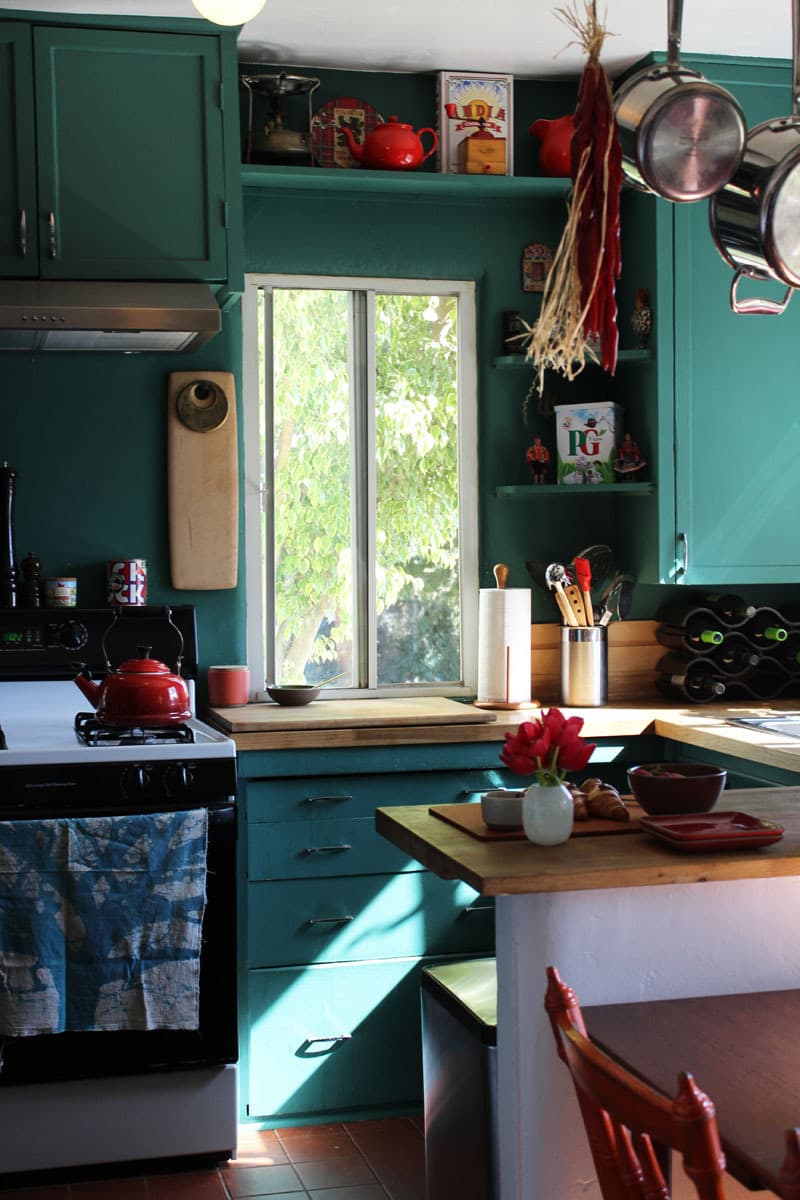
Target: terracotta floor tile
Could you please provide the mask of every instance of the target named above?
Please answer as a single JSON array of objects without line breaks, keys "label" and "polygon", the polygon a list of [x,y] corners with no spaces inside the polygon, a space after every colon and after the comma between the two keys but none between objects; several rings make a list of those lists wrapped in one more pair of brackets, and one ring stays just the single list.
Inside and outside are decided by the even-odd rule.
[{"label": "terracotta floor tile", "polygon": [[332,1134],[341,1133],[345,1127],[342,1123],[332,1123],[306,1126],[279,1128],[274,1131],[281,1141],[285,1144],[295,1138],[301,1137],[305,1137],[312,1133],[327,1133]]},{"label": "terracotta floor tile", "polygon": [[424,1168],[418,1172],[400,1165],[388,1165],[374,1164],[375,1173],[379,1181],[392,1200],[425,1200],[426,1190]]},{"label": "terracotta floor tile", "polygon": [[133,1178],[111,1178],[103,1180],[86,1181],[72,1184],[70,1200],[149,1200],[149,1194],[147,1183],[143,1176]]},{"label": "terracotta floor tile", "polygon": [[245,1133],[240,1131],[237,1150],[237,1158],[230,1161],[230,1166],[264,1166],[278,1164],[285,1164],[288,1160],[286,1152],[277,1137],[274,1131],[253,1129]]},{"label": "terracotta floor tile", "polygon": [[376,1182],[375,1174],[360,1156],[342,1156],[335,1159],[330,1159],[314,1162],[304,1162],[295,1164],[295,1168],[303,1184],[308,1190],[317,1189],[351,1187],[359,1185],[372,1184]]},{"label": "terracotta floor tile", "polygon": [[151,1200],[228,1200],[220,1173],[214,1168],[208,1170],[179,1172],[160,1175],[151,1175],[147,1177]]},{"label": "terracotta floor tile", "polygon": [[234,1200],[246,1197],[273,1197],[277,1195],[304,1193],[304,1189],[294,1168],[289,1164],[259,1167],[237,1167],[231,1164],[222,1168],[225,1184]]},{"label": "terracotta floor tile", "polygon": [[419,1129],[409,1120],[404,1119],[396,1122],[382,1121],[353,1123],[347,1125],[347,1131],[359,1149],[370,1162],[401,1162],[405,1161],[418,1162],[424,1155],[424,1138]]},{"label": "terracotta floor tile", "polygon": [[377,1184],[360,1186],[317,1190],[313,1190],[310,1194],[312,1200],[387,1200],[386,1192]]},{"label": "terracotta floor tile", "polygon": [[353,1156],[360,1157],[359,1151],[345,1130],[341,1129],[334,1133],[309,1131],[307,1137],[294,1137],[285,1144],[285,1152],[289,1160],[295,1163],[326,1160],[343,1156]]}]

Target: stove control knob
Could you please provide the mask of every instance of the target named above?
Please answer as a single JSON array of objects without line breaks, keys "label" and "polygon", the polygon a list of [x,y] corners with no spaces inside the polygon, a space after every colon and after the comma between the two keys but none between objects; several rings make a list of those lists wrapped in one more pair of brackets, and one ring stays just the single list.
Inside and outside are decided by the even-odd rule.
[{"label": "stove control knob", "polygon": [[142,764],[134,763],[126,767],[122,775],[122,790],[125,798],[135,798],[143,795],[149,790],[150,780],[150,770]]},{"label": "stove control knob", "polygon": [[163,778],[164,786],[168,796],[177,797],[189,791],[193,782],[193,773],[191,767],[184,763],[175,763],[170,765],[165,769]]},{"label": "stove control knob", "polygon": [[88,632],[86,626],[77,621],[69,620],[60,625],[57,632],[57,640],[59,646],[70,651],[81,649],[88,642]]}]

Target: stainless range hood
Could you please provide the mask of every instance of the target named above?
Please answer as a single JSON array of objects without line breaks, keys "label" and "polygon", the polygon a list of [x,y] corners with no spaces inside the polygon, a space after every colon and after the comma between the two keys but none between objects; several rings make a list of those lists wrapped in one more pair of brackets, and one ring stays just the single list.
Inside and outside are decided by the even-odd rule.
[{"label": "stainless range hood", "polygon": [[48,351],[53,350],[135,352],[152,351],[185,352],[194,350],[218,333],[221,327],[220,309],[209,286],[204,283],[162,283],[102,281],[4,281],[0,282],[0,350]]}]

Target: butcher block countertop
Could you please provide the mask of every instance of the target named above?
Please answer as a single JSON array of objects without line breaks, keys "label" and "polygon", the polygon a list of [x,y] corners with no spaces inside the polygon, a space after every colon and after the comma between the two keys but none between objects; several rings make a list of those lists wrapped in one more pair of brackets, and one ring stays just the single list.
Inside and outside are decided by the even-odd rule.
[{"label": "butcher block countertop", "polygon": [[[207,710],[207,719],[234,739],[239,750],[313,749],[376,746],[502,742],[505,734],[516,729],[521,721],[535,718],[539,710],[534,707],[522,710],[489,710],[441,697],[385,700],[319,700],[300,708],[281,707],[273,702]],[[588,740],[631,737],[653,734],[699,748],[786,770],[800,772],[800,740],[725,723],[729,717],[760,717],[800,712],[800,701],[683,706],[648,700],[623,705],[616,703],[599,708],[577,709],[561,708],[565,715],[580,715],[585,719],[583,734]]]},{"label": "butcher block countertop", "polygon": [[759,849],[742,849],[689,854],[676,851],[643,832],[621,836],[599,835],[572,838],[558,846],[541,847],[524,840],[482,841],[431,814],[427,805],[376,809],[376,831],[441,878],[462,880],[486,896],[607,889],[800,875],[800,787],[779,788],[733,789],[724,793],[724,811],[741,811],[780,823],[786,831],[782,840]]}]

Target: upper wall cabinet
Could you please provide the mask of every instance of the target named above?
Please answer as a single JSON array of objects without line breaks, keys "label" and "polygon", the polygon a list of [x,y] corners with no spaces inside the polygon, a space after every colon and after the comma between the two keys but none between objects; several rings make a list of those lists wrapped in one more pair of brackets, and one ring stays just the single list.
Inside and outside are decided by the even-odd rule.
[{"label": "upper wall cabinet", "polygon": [[0,185],[0,269],[6,277],[209,280],[224,281],[230,277],[222,93],[222,44],[219,36],[30,24],[18,22],[0,23],[0,85],[4,102],[0,119],[0,150],[5,167]]}]

